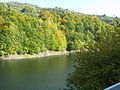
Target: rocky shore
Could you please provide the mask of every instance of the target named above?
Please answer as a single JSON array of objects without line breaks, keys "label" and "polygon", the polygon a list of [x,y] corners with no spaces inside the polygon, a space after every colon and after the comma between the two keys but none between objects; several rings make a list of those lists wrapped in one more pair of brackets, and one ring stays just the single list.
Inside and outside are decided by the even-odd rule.
[{"label": "rocky shore", "polygon": [[32,58],[36,58],[48,56],[59,55],[69,55],[70,53],[79,52],[77,51],[48,51],[44,52],[40,52],[39,54],[24,54],[18,55],[20,54],[14,54],[4,55],[0,57],[0,60],[12,60],[19,59]]}]

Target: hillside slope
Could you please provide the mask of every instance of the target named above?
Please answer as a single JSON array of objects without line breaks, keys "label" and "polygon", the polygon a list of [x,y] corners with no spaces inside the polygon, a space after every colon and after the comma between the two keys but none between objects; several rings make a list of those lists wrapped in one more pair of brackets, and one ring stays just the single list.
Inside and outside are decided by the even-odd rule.
[{"label": "hillside slope", "polygon": [[[102,21],[96,17],[87,15],[82,15],[76,14],[67,10],[55,8],[54,10],[45,10],[45,8],[41,8],[37,6],[34,5],[15,2],[8,2],[6,3],[0,3],[0,53],[1,55],[6,54],[12,54],[16,53],[21,54],[29,53],[27,54],[37,53],[48,50],[58,51],[61,50],[76,50],[84,48],[88,46],[88,44],[94,45],[95,42],[98,41],[105,39],[105,36],[107,33],[108,28],[111,28],[111,26]],[[62,10],[62,12],[60,11],[58,10]]]}]

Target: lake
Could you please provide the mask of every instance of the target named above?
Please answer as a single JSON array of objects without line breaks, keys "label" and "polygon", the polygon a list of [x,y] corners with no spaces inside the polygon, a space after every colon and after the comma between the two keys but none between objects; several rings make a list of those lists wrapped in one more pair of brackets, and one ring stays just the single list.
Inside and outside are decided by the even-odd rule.
[{"label": "lake", "polygon": [[64,88],[68,73],[72,72],[73,70],[73,61],[72,63],[73,56],[69,55],[64,55],[60,56],[52,56],[39,58],[29,59],[16,60],[6,61],[0,61],[0,90],[57,90],[61,88]]}]

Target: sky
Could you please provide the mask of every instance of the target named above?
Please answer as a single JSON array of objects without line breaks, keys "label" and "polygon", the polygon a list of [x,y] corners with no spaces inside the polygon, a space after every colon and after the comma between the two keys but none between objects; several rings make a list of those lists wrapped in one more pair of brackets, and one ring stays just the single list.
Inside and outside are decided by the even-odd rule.
[{"label": "sky", "polygon": [[113,16],[113,17],[115,16],[120,17],[120,0],[0,0],[0,1],[4,2],[15,1],[19,2],[28,3],[40,6],[41,7],[48,7],[52,8],[56,7],[60,7],[64,9],[67,9],[76,11],[81,13],[90,14],[94,14],[101,15],[105,14],[109,16]]}]

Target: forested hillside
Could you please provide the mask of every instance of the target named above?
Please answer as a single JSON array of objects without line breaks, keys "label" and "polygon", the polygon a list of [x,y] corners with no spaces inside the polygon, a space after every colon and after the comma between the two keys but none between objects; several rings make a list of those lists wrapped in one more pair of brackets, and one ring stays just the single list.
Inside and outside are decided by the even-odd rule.
[{"label": "forested hillside", "polygon": [[78,50],[86,47],[89,45],[93,45],[97,42],[105,39],[106,34],[111,31],[112,26],[102,21],[96,17],[94,16],[76,14],[68,10],[64,10],[60,8],[50,9],[44,8],[40,8],[40,7],[28,4],[16,3],[17,2],[13,2],[9,3],[0,3],[0,54],[15,54],[13,53],[22,54],[28,53],[27,54],[37,53],[48,50],[53,50],[57,51],[62,50]]}]

